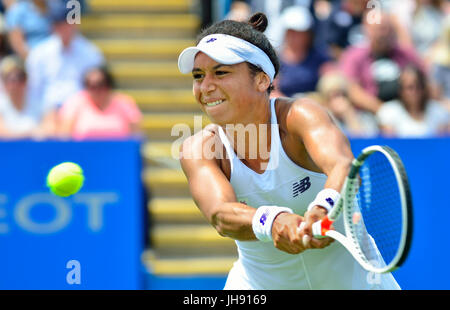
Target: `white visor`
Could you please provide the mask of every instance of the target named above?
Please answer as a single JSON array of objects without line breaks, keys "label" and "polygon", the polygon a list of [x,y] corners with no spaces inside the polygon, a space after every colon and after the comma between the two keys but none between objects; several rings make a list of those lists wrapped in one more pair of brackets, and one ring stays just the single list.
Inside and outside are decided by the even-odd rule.
[{"label": "white visor", "polygon": [[221,64],[230,65],[244,62],[248,62],[262,69],[269,77],[272,82],[275,75],[275,68],[266,53],[256,46],[246,41],[236,37],[224,34],[212,34],[203,38],[196,47],[189,47],[182,51],[178,59],[178,65],[180,72],[185,74],[189,73],[193,70],[195,57],[198,52],[203,52],[215,61]]}]

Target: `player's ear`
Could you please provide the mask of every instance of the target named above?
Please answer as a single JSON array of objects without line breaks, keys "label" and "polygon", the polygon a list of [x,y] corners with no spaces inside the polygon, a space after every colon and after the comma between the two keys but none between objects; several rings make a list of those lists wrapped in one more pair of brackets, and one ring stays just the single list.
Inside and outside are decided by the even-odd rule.
[{"label": "player's ear", "polygon": [[257,88],[258,91],[262,92],[266,92],[269,87],[270,87],[271,83],[269,76],[265,73],[263,72],[259,72],[255,77],[255,84]]}]

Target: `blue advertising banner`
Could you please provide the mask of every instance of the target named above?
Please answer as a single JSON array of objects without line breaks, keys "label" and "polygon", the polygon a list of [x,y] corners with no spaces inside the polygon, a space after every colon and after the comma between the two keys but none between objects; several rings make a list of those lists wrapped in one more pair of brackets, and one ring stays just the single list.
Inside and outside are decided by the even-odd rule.
[{"label": "blue advertising banner", "polygon": [[436,138],[434,139],[355,139],[351,140],[352,149],[356,157],[364,147],[376,144],[389,146],[397,152],[403,161],[409,179],[413,203],[413,237],[409,256],[402,267],[393,273],[402,289],[417,290],[450,290],[450,270],[447,266],[450,253],[450,243],[446,237],[447,228],[446,219],[450,219],[450,203],[448,198],[450,167],[450,138]]},{"label": "blue advertising banner", "polygon": [[[141,177],[140,141],[66,142],[19,142],[0,142],[0,289],[143,289],[143,269],[140,258],[144,247],[144,212],[143,189]],[[50,193],[46,185],[46,175],[53,166],[66,161],[77,162],[84,169],[85,183],[80,192],[68,198],[58,197]]]},{"label": "blue advertising banner", "polygon": [[[356,157],[365,147],[372,145],[387,145],[394,149],[400,156],[405,166],[408,175],[413,201],[413,209],[414,227],[412,243],[408,258],[400,269],[393,272],[394,276],[403,290],[450,290],[450,268],[448,268],[448,257],[450,257],[450,241],[446,239],[447,229],[447,221],[450,217],[450,204],[448,199],[450,168],[450,138],[437,138],[435,139],[354,139],[350,141],[353,152]],[[213,278],[205,276],[179,277],[169,277],[150,275],[149,280],[151,289],[223,289],[227,276]],[[372,275],[371,281],[377,281],[377,275]]]}]

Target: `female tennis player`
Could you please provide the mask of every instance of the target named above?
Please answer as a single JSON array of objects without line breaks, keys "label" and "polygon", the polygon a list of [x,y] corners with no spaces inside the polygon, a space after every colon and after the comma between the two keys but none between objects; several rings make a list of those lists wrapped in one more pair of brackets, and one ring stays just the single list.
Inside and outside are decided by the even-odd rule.
[{"label": "female tennis player", "polygon": [[[329,238],[315,239],[310,232],[312,223],[324,217],[338,199],[353,156],[348,140],[336,126],[324,108],[307,98],[295,100],[284,98],[269,99],[272,83],[279,69],[279,64],[275,51],[263,33],[268,23],[265,14],[257,13],[246,23],[227,20],[213,25],[200,33],[197,46],[187,48],[180,54],[178,64],[181,72],[193,74],[193,93],[202,110],[214,124],[186,139],[181,147],[181,165],[187,177],[192,196],[202,213],[221,235],[235,239],[239,256],[228,276],[224,289],[399,289],[391,274],[373,276],[362,269],[344,248]],[[306,222],[305,229],[297,230],[301,222]],[[336,221],[336,228],[342,223]]]}]

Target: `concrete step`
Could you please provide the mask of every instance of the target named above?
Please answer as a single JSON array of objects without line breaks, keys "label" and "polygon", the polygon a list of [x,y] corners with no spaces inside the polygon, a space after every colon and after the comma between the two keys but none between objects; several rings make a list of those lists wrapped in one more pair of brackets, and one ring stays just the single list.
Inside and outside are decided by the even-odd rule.
[{"label": "concrete step", "polygon": [[148,142],[141,148],[141,152],[145,163],[149,166],[164,168],[168,168],[178,170],[182,169],[181,168],[179,160],[179,149],[180,145],[179,143],[159,142]]},{"label": "concrete step", "polygon": [[134,11],[143,12],[162,12],[166,11],[173,12],[185,12],[191,9],[193,5],[193,0],[111,0],[89,0],[89,8],[91,12],[136,12]]},{"label": "concrete step", "polygon": [[151,141],[164,141],[172,143],[181,141],[199,131],[210,123],[209,119],[201,114],[195,113],[145,113],[141,125],[142,130]]},{"label": "concrete step", "polygon": [[178,39],[131,39],[125,38],[123,39],[96,39],[92,42],[97,45],[103,52],[107,60],[111,61],[119,59],[137,60],[152,60],[156,59],[161,60],[169,60],[176,61],[180,52],[185,48],[196,44],[194,40]]},{"label": "concrete step", "polygon": [[197,222],[206,223],[206,219],[202,214],[191,198],[156,198],[148,202],[148,210],[153,220],[160,223],[165,222]]},{"label": "concrete step", "polygon": [[173,275],[171,276],[182,275],[186,276],[193,275],[216,275],[221,274],[226,275],[230,270],[237,258],[236,256],[231,255],[196,257],[174,258],[160,258],[150,251],[147,251],[143,256],[143,262],[149,272],[156,275]]},{"label": "concrete step", "polygon": [[222,254],[227,253],[233,253],[235,250],[235,241],[229,238],[220,236],[216,230],[210,225],[206,223],[186,224],[174,223],[176,224],[163,224],[156,222],[150,229],[150,235],[152,248],[157,251],[160,252],[170,253],[172,255],[196,255],[210,253]]},{"label": "concrete step", "polygon": [[178,170],[169,168],[162,168],[146,167],[143,173],[143,180],[145,185],[151,192],[154,197],[170,197],[175,198],[190,197],[191,195],[189,189],[187,180],[182,170]]},{"label": "concrete step", "polygon": [[151,112],[172,112],[176,111],[177,113],[182,112],[195,112],[198,114],[200,110],[199,106],[196,102],[191,89],[121,89],[120,91],[129,95],[135,99],[140,108],[144,112],[148,111]]},{"label": "concrete step", "polygon": [[137,36],[151,38],[173,37],[180,38],[193,38],[198,30],[200,23],[199,17],[193,14],[167,14],[135,13],[137,14],[93,12],[82,17],[80,27],[81,31],[89,37],[96,38],[102,36],[113,37],[124,37],[128,38]]},{"label": "concrete step", "polygon": [[187,74],[180,74],[176,61],[155,61],[151,62],[129,61],[113,61],[108,63],[111,71],[117,82],[119,88],[163,88],[165,89],[170,88],[183,88],[187,89],[192,87],[192,77]]}]

